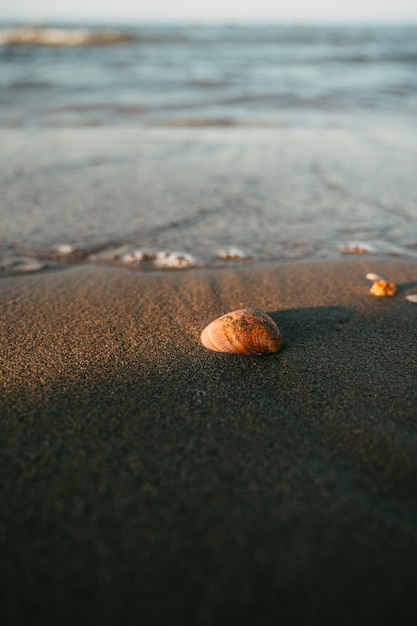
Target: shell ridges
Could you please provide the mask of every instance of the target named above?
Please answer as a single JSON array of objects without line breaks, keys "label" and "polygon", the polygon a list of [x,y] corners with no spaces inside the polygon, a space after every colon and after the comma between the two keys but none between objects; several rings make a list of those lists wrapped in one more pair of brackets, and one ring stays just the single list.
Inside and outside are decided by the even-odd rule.
[{"label": "shell ridges", "polygon": [[260,309],[256,308],[248,308],[230,312],[211,322],[201,333],[201,342],[207,348],[214,351],[247,355],[259,355],[277,352],[282,342],[280,331],[272,318]]}]

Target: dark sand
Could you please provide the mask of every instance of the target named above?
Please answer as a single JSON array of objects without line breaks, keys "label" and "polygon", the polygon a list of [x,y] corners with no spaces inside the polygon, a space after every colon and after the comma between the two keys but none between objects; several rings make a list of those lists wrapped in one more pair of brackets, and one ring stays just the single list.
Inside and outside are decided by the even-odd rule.
[{"label": "dark sand", "polygon": [[[301,263],[225,270],[147,273],[91,266],[1,280],[1,543],[1,624],[138,624],[142,625],[289,624],[404,624],[415,615],[417,572],[417,306],[405,300],[405,293],[417,292],[417,262],[363,257],[332,262]],[[271,313],[284,335],[283,351],[273,356],[253,358],[211,353],[198,344],[200,331],[210,321],[227,310],[256,305]],[[383,273],[400,285],[395,298],[378,299],[369,295],[368,271]]]}]

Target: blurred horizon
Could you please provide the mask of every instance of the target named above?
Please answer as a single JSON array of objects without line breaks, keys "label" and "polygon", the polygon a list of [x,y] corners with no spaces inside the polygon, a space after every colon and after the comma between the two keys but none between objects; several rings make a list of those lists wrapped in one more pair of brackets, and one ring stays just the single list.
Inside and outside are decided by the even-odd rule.
[{"label": "blurred horizon", "polygon": [[349,27],[394,27],[408,26],[413,28],[417,27],[417,17],[411,20],[401,19],[397,21],[378,19],[349,20],[323,19],[311,20],[305,19],[243,20],[232,20],[214,19],[210,20],[180,19],[164,19],[122,18],[110,18],[85,17],[81,18],[71,17],[63,17],[57,18],[47,17],[27,18],[21,17],[9,18],[0,16],[0,28],[19,28],[24,27],[51,28],[55,27],[70,28],[88,27],[93,26],[108,29],[113,27],[117,28],[160,27],[188,27],[192,28],[207,27],[223,28],[227,29],[237,27],[255,28],[276,27]]},{"label": "blurred horizon", "polygon": [[4,0],[0,9],[0,23],[80,24],[84,23],[128,25],[152,24],[211,25],[250,25],[313,24],[417,24],[417,3],[413,0],[341,0],[330,7],[327,0],[294,0],[289,6],[270,0],[212,0],[209,5],[196,3],[190,0],[179,0],[174,3],[163,0],[153,0],[150,6],[132,6],[130,0],[119,0],[117,4],[104,4],[98,0],[88,0],[56,3],[51,0],[38,0],[35,6],[32,0]]}]

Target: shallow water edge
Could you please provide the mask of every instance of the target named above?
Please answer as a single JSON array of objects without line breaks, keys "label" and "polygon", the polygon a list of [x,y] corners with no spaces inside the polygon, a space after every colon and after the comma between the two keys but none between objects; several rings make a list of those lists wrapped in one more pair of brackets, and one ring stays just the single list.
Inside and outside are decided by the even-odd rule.
[{"label": "shallow water edge", "polygon": [[184,269],[191,267],[224,267],[232,263],[262,262],[301,259],[339,258],[341,254],[391,255],[416,258],[417,252],[417,193],[413,178],[417,167],[416,126],[404,118],[372,117],[346,123],[323,119],[313,127],[253,128],[176,128],[16,129],[0,130],[2,153],[0,157],[0,184],[2,191],[0,218],[0,273],[29,272],[71,264],[104,263],[137,270]]}]

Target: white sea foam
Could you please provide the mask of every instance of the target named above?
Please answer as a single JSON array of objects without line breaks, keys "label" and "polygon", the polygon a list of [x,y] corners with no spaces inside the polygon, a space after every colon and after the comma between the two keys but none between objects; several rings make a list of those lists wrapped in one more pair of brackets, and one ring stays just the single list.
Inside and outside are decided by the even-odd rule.
[{"label": "white sea foam", "polygon": [[247,250],[246,251],[235,247],[228,247],[230,248],[222,249],[218,250],[217,254],[218,258],[225,260],[248,260],[252,258],[252,254]]},{"label": "white sea foam", "polygon": [[171,251],[167,250],[159,251],[154,251],[146,250],[130,245],[125,245],[107,250],[89,256],[89,260],[93,262],[113,262],[121,263],[127,266],[140,266],[141,262],[147,264],[152,263],[154,268],[159,269],[185,269],[200,266],[201,262],[194,256],[188,253],[181,251]]},{"label": "white sea foam", "polygon": [[188,253],[182,252],[161,251],[157,253],[153,263],[155,268],[160,269],[184,269],[196,267],[200,264],[197,258]]},{"label": "white sea foam", "polygon": [[129,264],[137,262],[147,261],[151,261],[155,258],[155,254],[143,250],[134,248],[125,253],[121,257],[121,261],[124,263]]},{"label": "white sea foam", "polygon": [[75,250],[73,246],[69,244],[55,244],[53,247],[54,252],[60,255],[68,255],[74,252],[74,250]]}]

